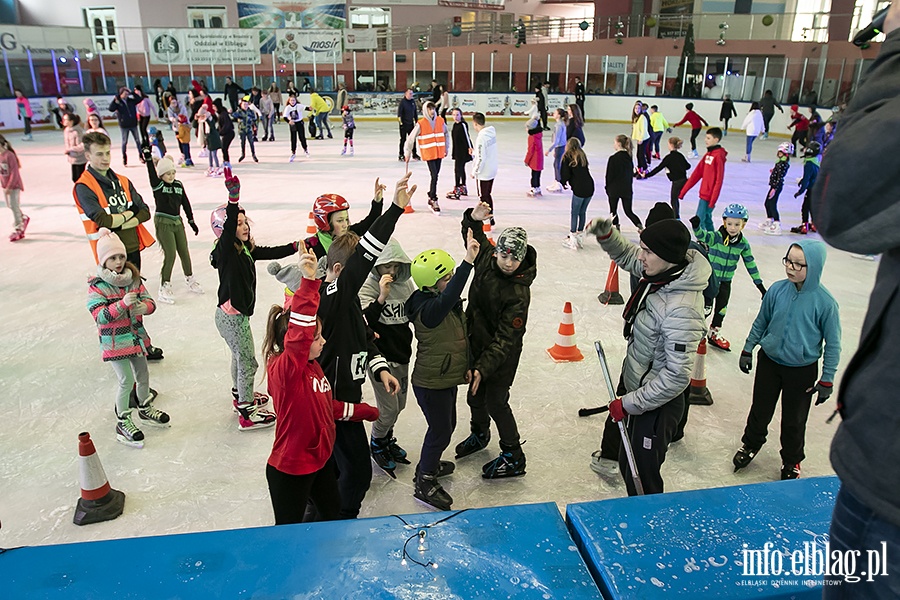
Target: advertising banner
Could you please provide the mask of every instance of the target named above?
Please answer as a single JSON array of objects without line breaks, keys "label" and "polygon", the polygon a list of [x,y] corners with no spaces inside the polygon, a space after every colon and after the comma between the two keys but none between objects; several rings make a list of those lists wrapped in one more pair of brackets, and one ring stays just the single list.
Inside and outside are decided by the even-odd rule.
[{"label": "advertising banner", "polygon": [[52,49],[59,54],[67,55],[71,58],[76,50],[82,53],[93,49],[94,43],[89,28],[71,28],[37,27],[8,25],[2,24],[0,28],[0,46],[10,55],[25,55],[27,49],[35,56],[42,56],[49,55]]},{"label": "advertising banner", "polygon": [[345,2],[337,3],[332,0],[302,0],[295,2],[253,2],[237,2],[239,27],[243,29],[257,29],[261,53],[272,53],[278,40],[276,34],[277,29],[343,29],[346,25],[347,20],[346,16],[347,10]]},{"label": "advertising banner", "polygon": [[240,64],[260,64],[261,60],[258,41],[254,32],[236,29],[205,29],[185,28],[183,29],[148,29],[149,55],[150,62],[157,65],[176,64],[174,65],[231,63]]},{"label": "advertising banner", "polygon": [[312,30],[280,29],[276,31],[274,51],[277,61],[287,64],[294,62],[301,63],[331,63],[335,60],[342,62],[342,50],[343,32],[339,30]]},{"label": "advertising banner", "polygon": [[344,29],[344,49],[348,51],[355,50],[377,50],[377,38],[376,34],[377,30],[374,28],[368,28],[364,29]]}]

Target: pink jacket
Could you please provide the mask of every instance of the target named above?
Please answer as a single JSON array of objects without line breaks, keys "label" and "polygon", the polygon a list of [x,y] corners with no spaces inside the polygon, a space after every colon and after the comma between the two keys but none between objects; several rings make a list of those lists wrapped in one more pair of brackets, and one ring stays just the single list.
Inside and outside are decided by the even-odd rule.
[{"label": "pink jacket", "polygon": [[150,339],[144,328],[141,315],[134,315],[122,300],[125,294],[132,291],[137,292],[140,301],[148,304],[148,315],[154,313],[157,305],[141,282],[133,283],[126,288],[115,286],[99,277],[92,277],[89,282],[87,307],[97,323],[103,361],[119,360],[135,356],[145,355],[150,345]]},{"label": "pink jacket", "polygon": [[28,99],[24,97],[20,98],[16,98],[17,109],[21,115],[22,108],[24,108],[26,118],[33,118],[33,112],[31,108],[30,103]]},{"label": "pink jacket", "polygon": [[542,132],[533,133],[528,135],[528,145],[525,162],[533,171],[543,171],[544,159],[542,139]]}]

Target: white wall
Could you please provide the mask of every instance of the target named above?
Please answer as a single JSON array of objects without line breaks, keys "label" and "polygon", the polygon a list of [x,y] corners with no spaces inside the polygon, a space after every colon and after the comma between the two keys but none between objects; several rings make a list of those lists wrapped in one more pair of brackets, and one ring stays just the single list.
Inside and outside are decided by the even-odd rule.
[{"label": "white wall", "polygon": [[[21,25],[67,26],[84,27],[83,7],[116,7],[117,27],[141,27],[141,15],[138,0],[88,0],[80,2],[61,2],[57,0],[19,0],[19,8],[22,21]],[[166,14],[167,9],[160,6],[160,4],[168,5],[172,0],[157,1],[145,1],[146,4],[154,6],[156,11],[161,14]],[[184,15],[181,22],[185,21]]]}]

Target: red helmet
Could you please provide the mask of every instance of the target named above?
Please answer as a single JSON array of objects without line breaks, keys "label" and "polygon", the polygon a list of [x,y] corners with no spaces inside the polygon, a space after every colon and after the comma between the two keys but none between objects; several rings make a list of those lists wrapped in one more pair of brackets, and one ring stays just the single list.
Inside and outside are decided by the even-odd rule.
[{"label": "red helmet", "polygon": [[339,195],[335,194],[323,194],[316,199],[314,203],[313,210],[314,217],[317,228],[321,231],[328,232],[332,229],[329,219],[329,215],[338,211],[349,210],[350,206],[346,199]]}]

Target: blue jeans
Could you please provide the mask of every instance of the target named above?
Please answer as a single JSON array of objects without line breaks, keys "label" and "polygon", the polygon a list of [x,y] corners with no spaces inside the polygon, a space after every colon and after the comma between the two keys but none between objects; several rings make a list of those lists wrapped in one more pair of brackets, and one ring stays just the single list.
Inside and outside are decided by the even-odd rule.
[{"label": "blue jeans", "polygon": [[317,114],[315,118],[317,129],[318,137],[323,137],[324,130],[327,130],[328,137],[331,138],[332,134],[328,120],[328,112],[323,112]]},{"label": "blue jeans", "polygon": [[660,151],[660,144],[661,138],[664,132],[662,131],[652,131],[651,136],[652,148],[656,155],[659,155]]},{"label": "blue jeans", "polygon": [[[900,580],[896,575],[900,570],[900,527],[881,518],[848,491],[847,487],[842,485],[835,504],[829,536],[829,552],[840,551],[845,554],[848,550],[857,551],[855,575],[859,576],[861,571],[868,573],[858,581],[852,583],[844,580],[843,576],[827,576],[826,581],[839,581],[840,585],[824,585],[823,600],[873,600],[892,599],[900,597]],[[874,559],[869,564],[870,556],[881,555],[886,553],[886,563],[876,566]],[[867,575],[870,571],[888,575]]]},{"label": "blue jeans", "polygon": [[127,153],[126,151],[129,133],[133,136],[136,146],[139,158],[141,157],[140,141],[138,135],[138,129],[136,126],[130,127],[120,127],[122,142],[122,156],[127,158]]},{"label": "blue jeans", "polygon": [[747,135],[746,138],[746,154],[749,159],[752,151],[753,144],[757,136],[753,136]]},{"label": "blue jeans", "polygon": [[562,157],[566,147],[560,146],[555,148],[554,149],[554,167],[555,181],[561,182],[560,168],[561,164]]},{"label": "blue jeans", "polygon": [[715,230],[713,223],[712,216],[713,211],[707,202],[707,201],[701,198],[698,203],[696,214],[700,219],[701,223],[701,228],[707,231],[714,232]]},{"label": "blue jeans", "polygon": [[586,221],[586,210],[593,196],[590,196],[585,198],[579,197],[573,194],[571,205],[570,230],[571,233],[581,232],[584,230]]}]

